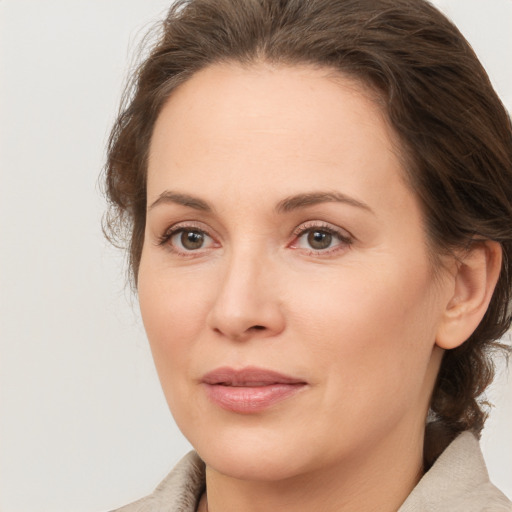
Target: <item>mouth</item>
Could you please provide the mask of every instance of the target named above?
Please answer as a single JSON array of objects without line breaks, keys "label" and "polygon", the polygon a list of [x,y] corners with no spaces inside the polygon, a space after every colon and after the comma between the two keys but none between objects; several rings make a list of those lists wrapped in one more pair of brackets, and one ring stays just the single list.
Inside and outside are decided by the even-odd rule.
[{"label": "mouth", "polygon": [[261,412],[268,408],[293,396],[307,386],[307,382],[301,379],[269,370],[252,367],[248,367],[240,370],[224,367],[205,374],[201,381],[205,388],[208,398],[215,404],[228,411],[244,414]]}]

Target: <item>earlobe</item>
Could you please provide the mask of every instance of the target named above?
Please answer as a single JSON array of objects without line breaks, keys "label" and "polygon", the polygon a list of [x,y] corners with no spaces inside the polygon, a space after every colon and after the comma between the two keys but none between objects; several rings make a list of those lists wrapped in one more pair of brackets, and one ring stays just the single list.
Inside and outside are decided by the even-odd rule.
[{"label": "earlobe", "polygon": [[468,339],[477,327],[486,312],[499,277],[502,259],[502,248],[498,242],[488,240],[474,242],[469,251],[465,252],[458,260],[453,278],[453,293],[446,306],[438,330],[435,343],[440,347],[447,350],[458,347]]}]

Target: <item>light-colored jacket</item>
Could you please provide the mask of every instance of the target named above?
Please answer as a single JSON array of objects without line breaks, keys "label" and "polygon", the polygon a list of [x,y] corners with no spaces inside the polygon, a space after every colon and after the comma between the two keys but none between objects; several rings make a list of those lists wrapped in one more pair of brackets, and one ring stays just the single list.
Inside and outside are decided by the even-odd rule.
[{"label": "light-colored jacket", "polygon": [[[432,467],[423,477],[397,512],[512,512],[512,502],[490,482],[478,441],[472,433],[466,432],[458,436],[445,450]],[[151,495],[112,512],[195,512],[198,501],[205,488],[205,475],[204,464],[195,452],[190,452],[182,459]]]}]

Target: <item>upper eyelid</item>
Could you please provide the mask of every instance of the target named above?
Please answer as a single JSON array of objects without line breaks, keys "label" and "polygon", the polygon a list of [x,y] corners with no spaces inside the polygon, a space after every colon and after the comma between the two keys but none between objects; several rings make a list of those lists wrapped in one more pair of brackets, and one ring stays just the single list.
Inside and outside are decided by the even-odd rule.
[{"label": "upper eyelid", "polygon": [[189,229],[191,230],[195,229],[201,231],[210,236],[211,229],[201,221],[193,221],[181,221],[174,223],[171,225],[166,227],[164,231],[165,234],[170,233],[176,232],[176,231]]},{"label": "upper eyelid", "polygon": [[301,224],[295,228],[293,232],[294,236],[298,236],[312,229],[326,230],[339,235],[345,238],[355,239],[351,232],[344,228],[339,227],[334,224],[324,221],[315,220],[317,221],[307,221]]}]

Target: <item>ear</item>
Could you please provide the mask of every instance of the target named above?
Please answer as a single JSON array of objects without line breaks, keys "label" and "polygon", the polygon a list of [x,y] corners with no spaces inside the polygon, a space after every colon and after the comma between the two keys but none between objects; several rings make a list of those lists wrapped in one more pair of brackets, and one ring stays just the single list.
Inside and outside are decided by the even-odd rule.
[{"label": "ear", "polygon": [[453,349],[464,343],[471,335],[479,324],[487,310],[500,274],[502,258],[502,248],[498,242],[486,240],[484,241],[475,241],[469,251],[465,252],[456,263],[455,274],[452,275],[453,293],[443,313],[436,337],[436,344],[443,349]]}]

